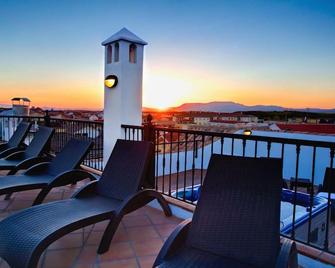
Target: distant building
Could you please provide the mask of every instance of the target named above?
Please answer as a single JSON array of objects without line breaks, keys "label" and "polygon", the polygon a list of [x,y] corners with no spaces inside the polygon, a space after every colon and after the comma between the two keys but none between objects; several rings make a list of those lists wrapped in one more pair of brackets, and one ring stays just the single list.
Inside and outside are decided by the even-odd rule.
[{"label": "distant building", "polygon": [[185,112],[183,113],[178,113],[173,115],[172,121],[178,124],[194,124],[202,126],[209,126],[213,125],[218,126],[225,124],[248,123],[258,123],[258,117],[253,115],[245,115],[241,113],[226,113],[204,112]]},{"label": "distant building", "polygon": [[17,126],[22,120],[22,118],[18,118],[14,116],[29,116],[30,112],[30,103],[31,103],[30,99],[29,99],[25,97],[15,97],[11,99],[12,103],[12,109],[6,110],[1,112],[0,114],[2,118],[0,126],[0,139],[4,141],[7,141],[12,135]]},{"label": "distant building", "polygon": [[16,97],[11,99],[12,103],[12,107],[13,115],[22,116],[29,116],[30,112],[30,104],[31,102],[29,98],[23,97]]},{"label": "distant building", "polygon": [[335,135],[335,125],[333,124],[285,124],[277,123],[278,128],[282,131],[289,132],[298,132],[305,133],[322,134],[326,134]]},{"label": "distant building", "polygon": [[194,119],[194,123],[198,125],[208,125],[210,123],[211,119],[211,117],[207,116],[195,116]]},{"label": "distant building", "polygon": [[271,124],[269,125],[269,129],[272,131],[280,131],[281,130],[276,123]]},{"label": "distant building", "polygon": [[213,118],[215,119],[219,121],[219,120],[226,121],[240,122],[249,123],[254,123],[258,122],[258,117],[253,115],[245,115],[241,113],[222,113],[218,115],[217,118]]},{"label": "distant building", "polygon": [[217,121],[217,122],[222,121],[235,121],[235,122],[239,121],[239,118],[240,114],[230,113],[222,113],[215,118],[213,119]]},{"label": "distant building", "polygon": [[99,120],[99,117],[96,115],[92,115],[90,116],[89,117],[89,121],[95,121]]},{"label": "distant building", "polygon": [[174,116],[173,114],[172,121],[175,122],[177,124],[193,124],[194,122],[193,117],[189,116],[190,115],[179,114],[175,114]]},{"label": "distant building", "polygon": [[239,121],[247,123],[257,123],[258,121],[258,117],[253,115],[242,115],[241,117],[240,115],[240,119]]}]

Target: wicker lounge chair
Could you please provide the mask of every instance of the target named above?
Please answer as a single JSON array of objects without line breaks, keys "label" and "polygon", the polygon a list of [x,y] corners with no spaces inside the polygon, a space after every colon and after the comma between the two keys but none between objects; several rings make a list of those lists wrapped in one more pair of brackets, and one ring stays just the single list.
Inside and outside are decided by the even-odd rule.
[{"label": "wicker lounge chair", "polygon": [[149,171],[150,161],[153,157],[154,150],[152,143],[143,141],[126,141],[118,140],[108,161],[100,180],[91,182],[80,190],[70,199],[43,204],[28,208],[6,218],[0,222],[0,256],[13,268],[36,267],[40,256],[47,246],[59,238],[77,229],[105,220],[111,220],[107,226],[97,252],[101,254],[107,251],[114,234],[121,220],[124,215],[141,207],[156,198],[167,216],[171,215],[170,209],[164,198],[157,191],[141,189]]},{"label": "wicker lounge chair", "polygon": [[280,246],[280,222],[281,178],[282,162],[278,159],[259,159],[253,158],[212,155],[200,197],[192,220],[186,220],[177,227],[164,244],[154,263],[154,267],[206,267],[217,268],[232,267],[236,268],[277,267],[297,267],[297,256],[294,242],[287,240]]},{"label": "wicker lounge chair", "polygon": [[30,123],[25,122],[21,122],[17,127],[15,131],[7,143],[4,143],[0,144],[0,158],[3,158],[19,150],[30,129],[31,125]]},{"label": "wicker lounge chair", "polygon": [[44,152],[48,145],[54,132],[54,129],[46,127],[40,126],[34,137],[30,143],[25,150],[18,151],[0,160],[0,170],[9,170],[9,175],[15,174],[18,170],[22,169],[26,169],[40,162],[46,161],[46,157],[42,157],[42,153]]},{"label": "wicker lounge chair", "polygon": [[81,163],[89,151],[93,144],[92,142],[75,139],[71,139],[65,146],[60,153],[59,153],[49,162],[45,162],[34,165],[21,175],[11,175],[0,177],[0,195],[6,194],[7,196],[15,192],[36,189],[41,189],[41,192],[37,196],[33,204],[36,205],[41,203],[52,188],[69,184],[72,184],[78,181],[86,178],[95,179],[92,175],[88,177],[87,172],[78,169]]}]

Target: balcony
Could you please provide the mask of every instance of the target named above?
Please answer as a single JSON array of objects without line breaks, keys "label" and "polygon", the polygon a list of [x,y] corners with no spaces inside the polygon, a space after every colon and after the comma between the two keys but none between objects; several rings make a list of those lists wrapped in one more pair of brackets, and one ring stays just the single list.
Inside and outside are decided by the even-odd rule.
[{"label": "balcony", "polygon": [[[323,182],[325,167],[334,167],[334,158],[335,142],[253,135],[217,133],[161,128],[150,126],[131,126],[123,125],[124,139],[133,140],[150,139],[156,144],[154,187],[162,193],[174,207],[175,217],[166,218],[162,212],[154,208],[147,206],[126,216],[120,226],[108,252],[100,256],[96,255],[96,248],[106,223],[90,226],[66,236],[51,245],[40,260],[40,267],[151,267],[153,261],[164,240],[174,228],[183,218],[191,216],[197,201],[196,195],[206,173],[209,157],[214,153],[252,157],[275,157],[283,159],[283,186],[289,188],[283,191],[283,201],[290,203],[288,218],[282,219],[282,236],[297,241],[300,253],[299,260],[304,267],[327,267],[325,263],[335,265],[335,229],[333,203],[328,192],[323,199],[318,198],[319,187]],[[6,141],[20,120],[24,119],[35,123],[27,139],[28,144],[39,124],[48,125],[56,129],[50,146],[51,153],[57,153],[72,136],[94,141],[94,148],[84,161],[83,166],[93,172],[98,173],[102,170],[103,140],[103,123],[74,120],[63,120],[47,117],[0,117],[1,138]],[[0,200],[1,218],[15,211],[31,205],[33,192],[15,194],[10,201]],[[68,198],[74,190],[86,183],[82,182],[75,186],[61,187],[53,190],[48,196],[47,201]],[[305,200],[304,213],[301,217],[301,200]],[[321,219],[320,227],[316,224]]]}]

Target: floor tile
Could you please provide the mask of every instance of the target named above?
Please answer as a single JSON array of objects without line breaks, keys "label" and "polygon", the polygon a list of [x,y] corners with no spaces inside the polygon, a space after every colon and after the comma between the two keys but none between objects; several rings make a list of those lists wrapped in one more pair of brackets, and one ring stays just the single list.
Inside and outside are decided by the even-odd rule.
[{"label": "floor tile", "polygon": [[143,256],[149,256],[158,254],[163,244],[163,242],[161,238],[157,238],[159,239],[151,239],[149,244],[147,241],[137,241],[131,242],[134,248],[136,255],[140,257]]},{"label": "floor tile", "polygon": [[45,258],[43,268],[64,268],[71,267],[79,253],[79,249],[63,249],[59,250],[47,250]]},{"label": "floor tile", "polygon": [[102,262],[106,261],[110,261],[135,257],[134,251],[133,250],[129,242],[118,242],[116,243],[111,243],[110,249],[105,253],[99,256],[101,261]]},{"label": "floor tile", "polygon": [[153,264],[156,258],[156,255],[152,256],[148,256],[140,257],[138,258],[140,265],[141,268],[152,268],[153,266]]},{"label": "floor tile", "polygon": [[129,240],[132,241],[141,241],[150,240],[154,238],[159,238],[159,234],[158,233],[153,226],[149,225],[151,226],[142,226],[130,227],[126,229],[127,234],[128,232]]},{"label": "floor tile", "polygon": [[128,259],[115,261],[109,262],[102,262],[99,264],[101,268],[137,268],[139,267],[135,258],[131,258],[133,259]]}]

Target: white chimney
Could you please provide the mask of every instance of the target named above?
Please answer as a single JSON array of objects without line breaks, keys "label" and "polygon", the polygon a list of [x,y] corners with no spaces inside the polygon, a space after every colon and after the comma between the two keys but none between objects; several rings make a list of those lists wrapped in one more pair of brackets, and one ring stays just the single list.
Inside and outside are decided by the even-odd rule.
[{"label": "white chimney", "polygon": [[102,43],[105,48],[105,71],[104,102],[104,164],[108,160],[115,143],[118,138],[124,137],[120,124],[141,125],[142,121],[142,94],[143,60],[143,55],[144,47],[147,43],[125,28],[123,28]]}]

